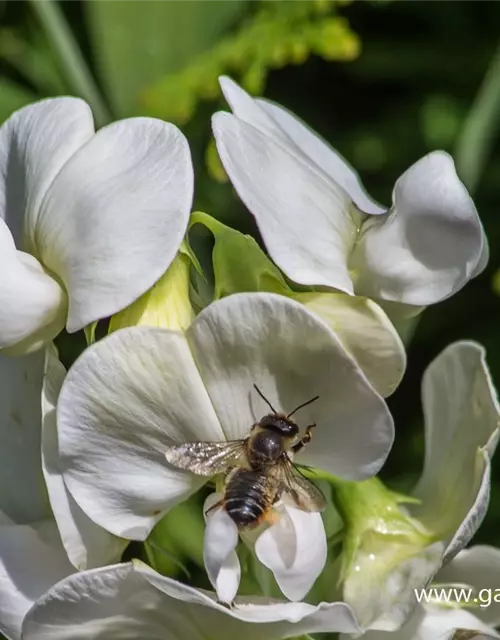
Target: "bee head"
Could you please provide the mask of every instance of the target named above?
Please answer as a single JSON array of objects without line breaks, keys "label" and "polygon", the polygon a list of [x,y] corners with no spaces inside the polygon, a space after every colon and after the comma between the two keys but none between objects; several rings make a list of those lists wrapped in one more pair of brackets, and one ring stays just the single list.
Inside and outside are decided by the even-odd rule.
[{"label": "bee head", "polygon": [[281,435],[289,437],[294,437],[299,433],[299,429],[298,425],[284,414],[277,413],[275,414],[268,414],[263,417],[258,424],[262,428],[271,430],[280,434]]}]

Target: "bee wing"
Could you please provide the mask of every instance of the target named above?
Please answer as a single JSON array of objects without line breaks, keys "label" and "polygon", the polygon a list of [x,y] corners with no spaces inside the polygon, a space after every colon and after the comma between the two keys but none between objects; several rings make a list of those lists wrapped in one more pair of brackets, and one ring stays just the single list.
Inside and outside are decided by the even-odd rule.
[{"label": "bee wing", "polygon": [[189,442],[178,445],[174,445],[166,449],[165,456],[168,463],[178,468],[190,471],[195,474],[205,476],[210,476],[226,472],[229,467],[235,464],[244,456],[245,450],[245,440],[234,440],[236,441],[218,442]]},{"label": "bee wing", "polygon": [[280,464],[282,477],[281,492],[281,498],[292,506],[306,512],[319,512],[324,510],[326,506],[324,495],[315,485],[300,473],[288,458]]}]

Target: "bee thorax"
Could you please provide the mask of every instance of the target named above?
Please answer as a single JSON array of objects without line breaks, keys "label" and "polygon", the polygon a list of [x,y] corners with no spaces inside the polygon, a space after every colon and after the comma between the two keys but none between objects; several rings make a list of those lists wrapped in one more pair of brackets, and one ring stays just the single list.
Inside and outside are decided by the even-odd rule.
[{"label": "bee thorax", "polygon": [[259,468],[267,464],[272,464],[279,460],[284,450],[284,440],[281,435],[268,430],[264,430],[253,435],[249,444],[248,451],[249,462],[253,469]]}]

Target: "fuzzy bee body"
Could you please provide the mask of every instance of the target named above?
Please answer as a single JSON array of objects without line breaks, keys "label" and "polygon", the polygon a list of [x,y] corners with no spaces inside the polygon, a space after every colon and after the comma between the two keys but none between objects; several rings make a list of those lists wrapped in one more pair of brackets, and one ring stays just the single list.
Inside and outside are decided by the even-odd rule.
[{"label": "fuzzy bee body", "polygon": [[[228,442],[191,442],[169,447],[165,453],[167,461],[178,468],[189,470],[198,475],[212,476],[221,473],[225,473],[224,492],[220,501],[209,509],[224,508],[239,529],[253,528],[265,520],[272,521],[272,507],[280,498],[289,499],[294,506],[304,511],[321,511],[325,506],[323,494],[295,468],[292,462],[292,456],[303,448],[311,439],[311,429],[316,425],[309,425],[301,438],[298,425],[289,417],[297,410],[318,398],[314,398],[287,415],[275,411],[267,401],[273,412],[264,416],[259,422],[253,425],[247,438]],[[265,399],[259,389],[254,385],[258,393]]]},{"label": "fuzzy bee body", "polygon": [[229,473],[225,485],[225,489],[222,504],[228,514],[239,528],[250,528],[257,525],[266,517],[275,501],[277,492],[275,487],[270,487],[269,477],[266,471],[258,471],[241,468],[236,468]]}]

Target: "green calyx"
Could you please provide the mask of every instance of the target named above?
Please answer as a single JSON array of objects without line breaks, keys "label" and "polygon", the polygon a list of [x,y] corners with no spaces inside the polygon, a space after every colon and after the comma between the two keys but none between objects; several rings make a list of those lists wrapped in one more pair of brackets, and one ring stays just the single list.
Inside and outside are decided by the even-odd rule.
[{"label": "green calyx", "polygon": [[202,225],[212,233],[215,241],[212,257],[214,276],[214,299],[218,299],[234,293],[264,291],[276,293],[291,297],[292,291],[285,281],[279,270],[266,255],[253,238],[229,227],[204,212],[195,212],[191,215],[190,228],[198,224]]},{"label": "green calyx", "polygon": [[376,477],[362,482],[334,481],[334,501],[344,522],[342,565],[341,575],[343,581],[353,569],[360,555],[380,553],[380,547],[386,545],[394,545],[395,555],[397,547],[404,555],[413,551],[416,553],[434,542],[435,538],[419,521],[409,515],[400,505],[407,503],[419,503],[416,499],[391,491]]}]

